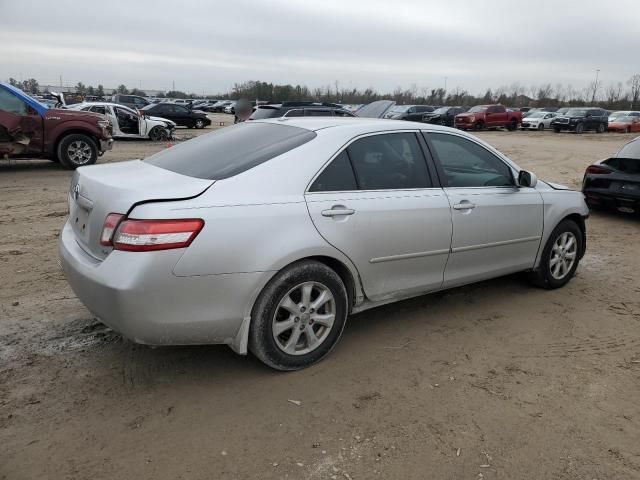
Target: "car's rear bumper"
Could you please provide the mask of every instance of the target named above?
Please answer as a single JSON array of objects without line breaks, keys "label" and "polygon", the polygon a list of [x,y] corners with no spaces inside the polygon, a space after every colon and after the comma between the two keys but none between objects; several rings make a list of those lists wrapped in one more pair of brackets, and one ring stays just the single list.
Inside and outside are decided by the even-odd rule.
[{"label": "car's rear bumper", "polygon": [[250,315],[251,306],[270,276],[269,272],[244,273],[180,277],[173,274],[173,268],[183,253],[181,249],[153,252],[133,252],[113,251],[102,261],[96,260],[85,252],[78,244],[68,221],[60,234],[59,252],[62,268],[71,287],[78,297],[99,320],[137,343],[157,345],[202,344],[224,343],[236,347],[242,322]]},{"label": "car's rear bumper", "polygon": [[615,209],[627,213],[640,213],[640,190],[636,193],[625,193],[623,194],[603,189],[587,188],[583,190],[587,203],[591,206],[597,206]]}]

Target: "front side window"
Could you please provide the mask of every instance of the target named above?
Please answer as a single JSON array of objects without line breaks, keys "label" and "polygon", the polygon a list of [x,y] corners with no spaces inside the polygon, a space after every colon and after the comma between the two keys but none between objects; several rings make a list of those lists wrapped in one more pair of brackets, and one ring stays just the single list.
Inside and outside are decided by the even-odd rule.
[{"label": "front side window", "polygon": [[105,115],[106,113],[105,107],[103,106],[93,106],[89,108],[89,111]]},{"label": "front side window", "polygon": [[22,100],[6,90],[0,87],[0,110],[7,112],[16,114],[21,115],[26,115],[28,111],[26,103]]},{"label": "front side window", "polygon": [[472,141],[456,135],[434,133],[430,133],[429,136],[445,175],[443,183],[448,187],[492,187],[513,186],[514,182],[510,167],[495,155],[483,147]]},{"label": "front side window", "polygon": [[359,189],[364,190],[426,188],[431,186],[425,160],[416,137],[414,133],[389,133],[364,137],[353,142],[347,149],[348,154],[354,169]]}]

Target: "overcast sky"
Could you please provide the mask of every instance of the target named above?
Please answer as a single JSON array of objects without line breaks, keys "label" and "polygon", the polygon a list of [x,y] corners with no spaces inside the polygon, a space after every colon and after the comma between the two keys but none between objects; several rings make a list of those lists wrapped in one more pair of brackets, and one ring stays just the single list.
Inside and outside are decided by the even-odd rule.
[{"label": "overcast sky", "polygon": [[379,91],[392,91],[396,86],[426,88],[447,87],[459,86],[475,93],[516,82],[526,86],[550,82],[585,87],[599,70],[602,83],[625,81],[640,70],[640,0],[538,0],[528,3],[511,0],[358,0],[96,1],[66,1],[0,0],[0,79],[34,77],[41,83],[58,84],[60,75],[65,84],[78,82],[113,87],[123,83],[129,87],[171,90],[174,81],[176,89],[201,93],[226,92],[236,82],[253,80],[322,86],[338,81],[341,87],[373,88]]}]

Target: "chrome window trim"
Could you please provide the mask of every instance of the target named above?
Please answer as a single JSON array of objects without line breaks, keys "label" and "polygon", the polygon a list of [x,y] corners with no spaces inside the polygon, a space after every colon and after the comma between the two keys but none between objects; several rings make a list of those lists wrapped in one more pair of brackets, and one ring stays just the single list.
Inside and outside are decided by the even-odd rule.
[{"label": "chrome window trim", "polygon": [[[307,195],[334,193],[338,193],[339,191],[312,192],[308,191],[315,181],[335,158],[350,146],[354,141],[371,136],[398,133],[410,133],[419,134],[421,130],[420,128],[413,130],[409,129],[395,130],[387,130],[365,133],[352,138],[342,146],[330,158],[319,170],[312,178],[305,189],[304,194]],[[442,187],[421,187],[405,189],[385,189],[363,190],[358,189],[352,190],[340,191],[342,193],[357,192],[385,192],[412,191],[431,190],[435,189],[442,190]],[[427,172],[432,184],[434,183],[431,174],[427,166]],[[425,158],[425,162],[429,161]]]}]

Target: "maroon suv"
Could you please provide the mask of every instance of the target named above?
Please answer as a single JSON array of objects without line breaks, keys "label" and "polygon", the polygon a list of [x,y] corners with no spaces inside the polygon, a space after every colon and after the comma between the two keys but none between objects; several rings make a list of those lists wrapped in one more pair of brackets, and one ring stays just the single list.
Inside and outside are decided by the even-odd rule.
[{"label": "maroon suv", "polygon": [[0,158],[45,158],[58,162],[67,168],[74,169],[81,166],[94,164],[99,156],[112,148],[111,125],[105,116],[89,112],[50,108],[40,103],[20,90],[8,84],[0,82]]}]

